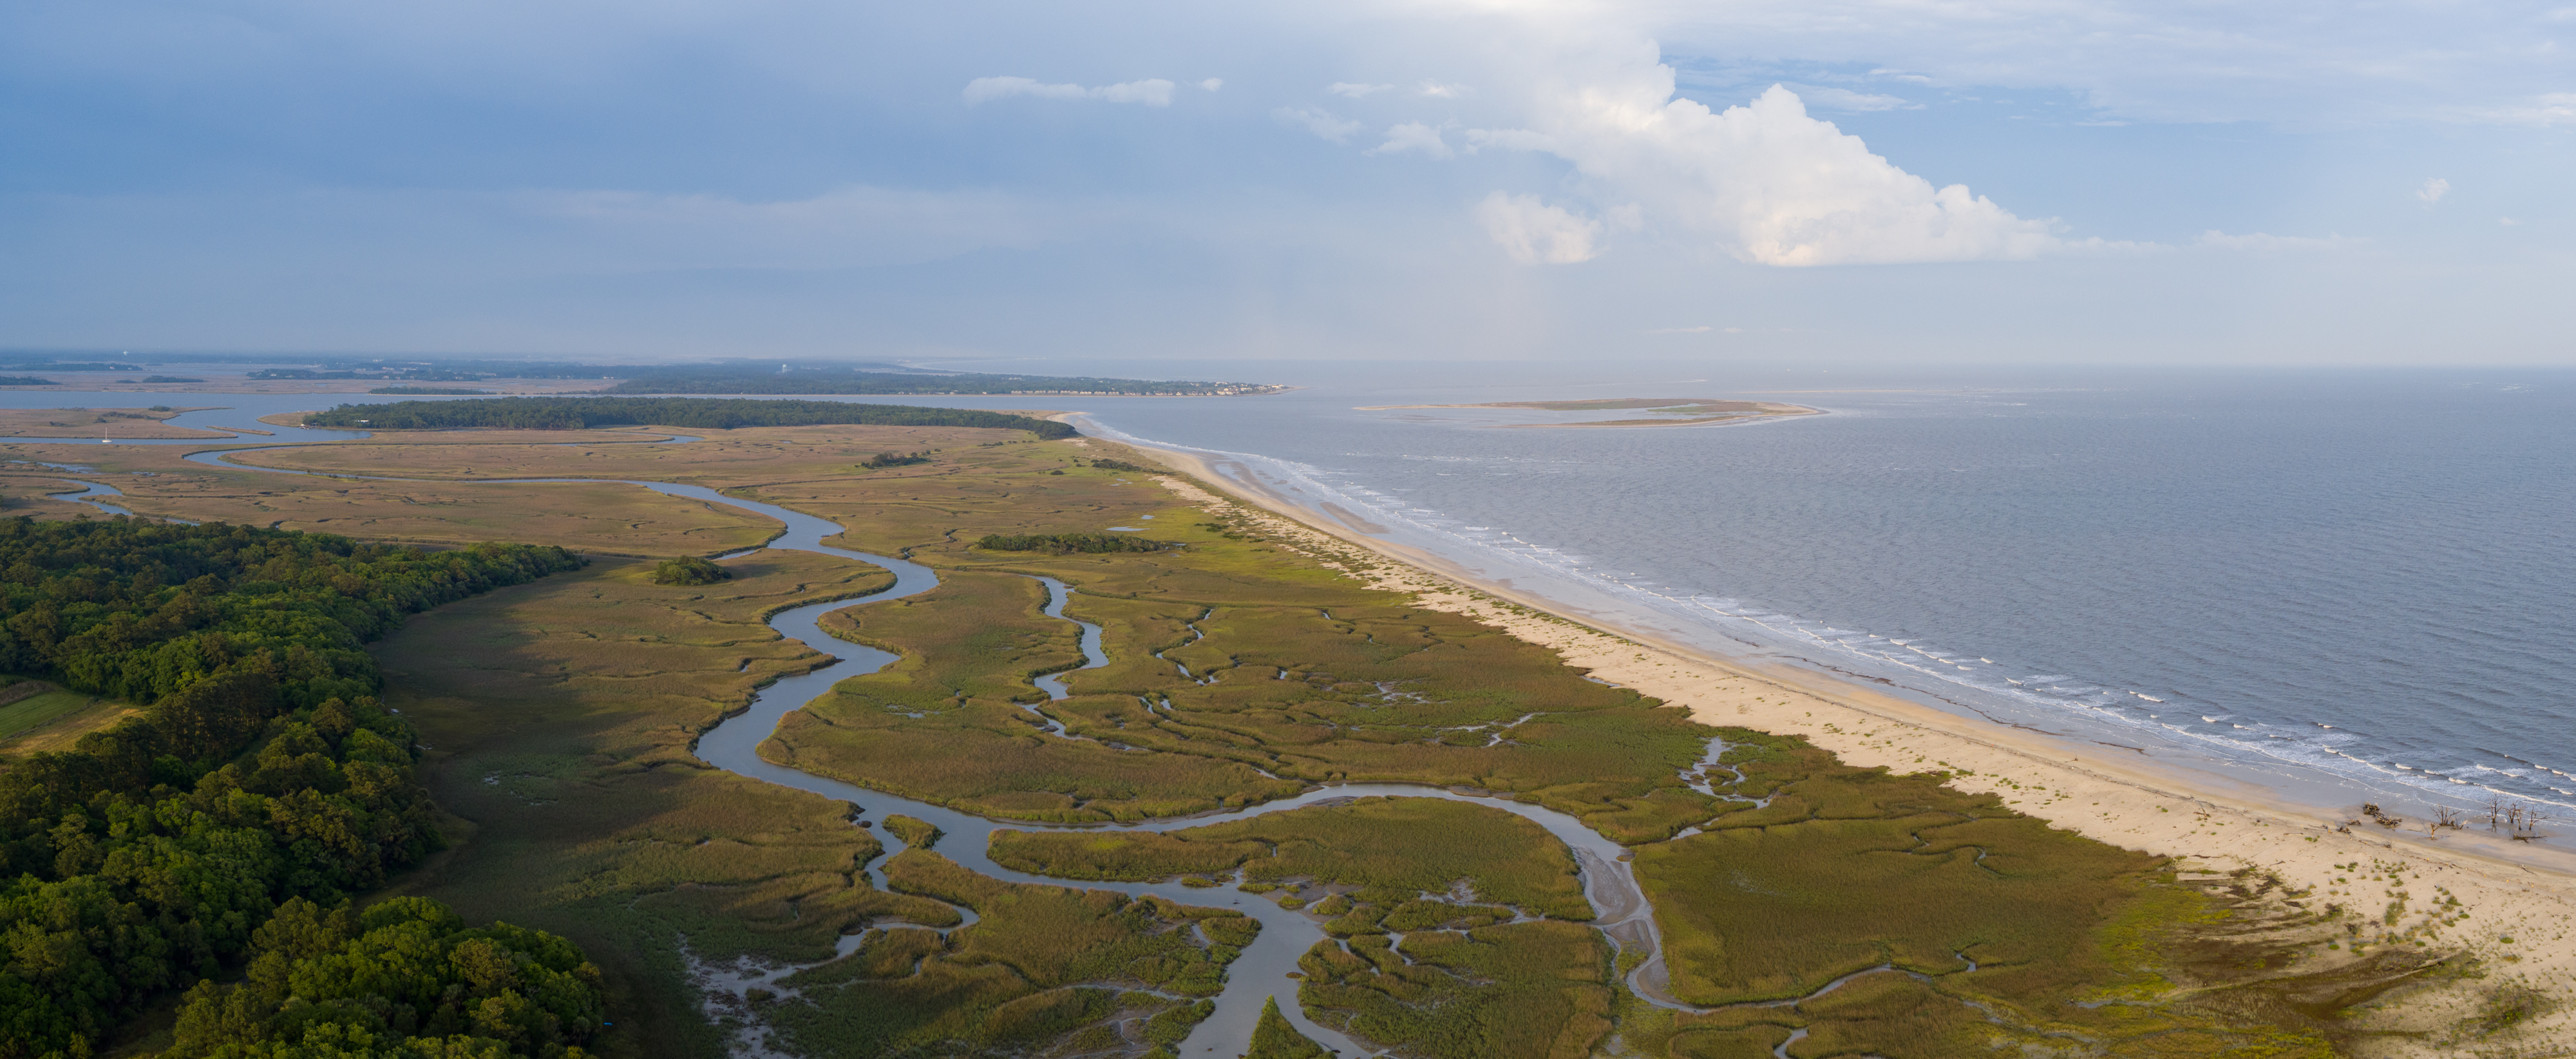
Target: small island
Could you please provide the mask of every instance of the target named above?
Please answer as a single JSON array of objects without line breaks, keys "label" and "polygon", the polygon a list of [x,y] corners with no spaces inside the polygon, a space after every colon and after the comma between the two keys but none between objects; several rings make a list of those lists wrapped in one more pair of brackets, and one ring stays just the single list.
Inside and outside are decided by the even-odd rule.
[{"label": "small island", "polygon": [[1672,418],[1602,420],[1561,423],[1505,424],[1510,428],[1563,428],[1692,426],[1729,421],[1802,415],[1821,414],[1821,409],[1782,403],[1721,399],[1681,398],[1618,398],[1586,400],[1371,406],[1361,407],[1355,410],[1379,410],[1457,408],[1529,409],[1553,411],[1600,411],[1644,409],[1653,414]]}]

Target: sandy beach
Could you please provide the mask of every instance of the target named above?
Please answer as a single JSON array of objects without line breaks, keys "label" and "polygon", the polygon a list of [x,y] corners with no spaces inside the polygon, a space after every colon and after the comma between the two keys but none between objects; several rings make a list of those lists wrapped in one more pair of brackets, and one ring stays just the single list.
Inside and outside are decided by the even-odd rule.
[{"label": "sandy beach", "polygon": [[[2576,856],[2552,847],[2512,841],[2479,825],[2435,831],[2413,818],[2394,828],[2357,820],[2358,806],[2292,805],[2275,792],[2166,755],[2154,756],[1957,715],[1803,669],[1720,658],[1616,627],[1616,622],[1481,579],[1436,555],[1394,543],[1220,474],[1194,453],[1136,445],[1136,450],[1190,475],[1164,483],[1189,502],[1253,520],[1268,534],[1384,588],[1415,594],[1424,606],[1466,615],[1553,650],[1594,677],[1686,709],[1702,722],[1796,735],[1857,764],[1907,772],[1949,770],[1958,790],[1996,794],[2016,810],[2102,842],[2175,859],[2180,867],[2221,873],[2249,869],[2274,875],[2313,904],[2339,904],[2358,913],[2363,927],[2353,946],[2323,958],[2347,958],[2367,945],[2404,945],[2473,956],[2487,986],[2518,982],[2555,1000],[2534,1022],[2532,1038],[2576,1044],[2576,902]],[[2428,1031],[2411,1045],[2403,1037],[2368,1054],[2449,1054],[2431,1033],[2469,1013],[2473,990],[2442,986],[2425,989],[2375,1015],[2386,1029]],[[2437,913],[2428,907],[2445,893],[2460,903]]]}]

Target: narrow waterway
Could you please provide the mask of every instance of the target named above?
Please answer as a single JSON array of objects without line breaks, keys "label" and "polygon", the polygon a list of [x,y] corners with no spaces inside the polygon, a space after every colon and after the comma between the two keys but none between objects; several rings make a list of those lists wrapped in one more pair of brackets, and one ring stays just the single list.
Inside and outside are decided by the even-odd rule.
[{"label": "narrow waterway", "polygon": [[[776,505],[726,496],[706,487],[651,481],[585,478],[473,479],[478,484],[528,484],[613,481],[762,514],[783,523],[785,530],[766,547],[828,555],[882,567],[896,577],[889,589],[864,597],[815,603],[779,612],[767,623],[780,633],[832,658],[824,667],[761,688],[747,710],[724,719],[700,738],[695,752],[711,764],[752,778],[849,802],[893,855],[906,847],[881,821],[888,815],[912,816],[940,829],[935,851],[976,872],[1008,882],[1110,890],[1134,896],[1156,895],[1181,904],[1235,909],[1261,923],[1262,931],[1230,966],[1214,1012],[1179,1046],[1182,1057],[1231,1059],[1244,1053],[1266,998],[1276,997],[1287,1019],[1310,1038],[1349,1057],[1381,1053],[1309,1018],[1298,1002],[1294,972],[1300,957],[1325,936],[1320,916],[1282,908],[1274,900],[1229,888],[1192,888],[1177,883],[1074,882],[1005,869],[988,857],[989,836],[998,829],[1042,829],[1052,825],[998,821],[813,775],[764,760],[756,752],[785,714],[829,693],[839,680],[879,670],[898,656],[829,636],[817,624],[829,612],[911,596],[938,586],[935,571],[907,560],[826,546],[821,541],[842,531],[836,523]],[[1682,1009],[1663,992],[1659,938],[1650,907],[1623,856],[1626,850],[1565,814],[1531,804],[1417,785],[1341,783],[1236,811],[1128,824],[1079,825],[1089,830],[1165,832],[1362,797],[1423,797],[1476,803],[1531,819],[1567,845],[1576,861],[1599,926],[1619,947],[1648,957],[1629,976],[1630,986],[1652,1003]],[[1107,664],[1099,626],[1063,615],[1071,590],[1054,578],[1038,577],[1050,594],[1045,614],[1078,624],[1085,670]],[[285,474],[312,474],[223,460],[237,450],[190,453],[189,462]],[[1057,673],[1032,681],[1053,700],[1070,695]],[[1032,707],[1033,721],[1060,736],[1063,726]],[[771,984],[784,975],[774,972],[742,979],[744,984]],[[321,476],[386,481],[449,481],[332,474]],[[866,874],[879,888],[887,885],[881,867],[871,864]],[[840,946],[843,956],[855,948],[855,936]]]}]

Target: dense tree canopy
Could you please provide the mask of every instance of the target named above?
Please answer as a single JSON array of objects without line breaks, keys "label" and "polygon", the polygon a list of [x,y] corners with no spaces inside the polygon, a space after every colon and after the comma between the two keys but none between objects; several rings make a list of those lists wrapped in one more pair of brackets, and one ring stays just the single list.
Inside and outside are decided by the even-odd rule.
[{"label": "dense tree canopy", "polygon": [[347,904],[327,914],[309,900],[290,899],[252,936],[247,974],[237,986],[199,982],[181,1008],[171,1059],[580,1059],[584,1045],[604,1022],[598,971],[571,942],[554,935],[503,924],[472,930],[451,910],[434,900],[406,897],[382,902],[356,914]]},{"label": "dense tree canopy", "polygon": [[224,525],[176,526],[122,518],[102,521],[0,521],[0,667],[146,705],[142,712],[80,739],[71,750],[10,761],[0,777],[0,1059],[84,1056],[98,1037],[155,994],[213,974],[237,958],[280,901],[301,897],[336,904],[439,846],[432,806],[410,773],[415,751],[411,728],[374,702],[379,676],[362,644],[396,628],[403,614],[580,564],[561,548],[490,544],[444,552],[358,544],[339,537]]},{"label": "dense tree canopy", "polygon": [[1054,554],[1093,554],[1123,552],[1148,552],[1165,550],[1169,544],[1121,534],[1086,532],[1055,534],[1009,535],[986,535],[975,542],[978,548],[1000,551],[1042,551]]},{"label": "dense tree canopy", "polygon": [[384,430],[480,428],[527,429],[575,429],[623,425],[653,425],[686,428],[727,429],[742,427],[842,424],[969,427],[1028,430],[1045,440],[1072,437],[1076,432],[1064,423],[990,411],[826,401],[616,397],[524,397],[483,400],[411,401],[369,405],[343,405],[307,416],[306,425]]}]

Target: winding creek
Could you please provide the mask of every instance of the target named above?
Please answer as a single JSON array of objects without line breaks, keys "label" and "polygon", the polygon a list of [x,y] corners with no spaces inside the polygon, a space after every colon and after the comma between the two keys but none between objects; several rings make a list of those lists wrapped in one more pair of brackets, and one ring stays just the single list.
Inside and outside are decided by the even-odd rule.
[{"label": "winding creek", "polygon": [[[827,546],[821,541],[842,531],[836,523],[779,506],[722,495],[705,487],[662,482],[590,478],[471,479],[481,485],[618,481],[662,493],[756,512],[783,523],[786,529],[765,547],[828,555],[885,568],[896,577],[890,588],[870,596],[809,604],[782,611],[768,620],[772,629],[832,658],[807,674],[783,678],[760,690],[745,711],[723,719],[699,739],[695,751],[709,763],[751,778],[848,802],[892,855],[906,847],[881,821],[890,813],[915,817],[939,828],[936,851],[972,871],[1008,882],[1112,890],[1133,896],[1155,895],[1185,905],[1232,908],[1261,923],[1262,931],[1230,966],[1214,1012],[1178,1048],[1182,1057],[1234,1059],[1246,1050],[1265,998],[1276,997],[1289,1021],[1312,1039],[1348,1057],[1382,1053],[1309,1018],[1299,1005],[1293,972],[1303,954],[1324,938],[1324,917],[1280,907],[1276,901],[1230,888],[1192,888],[1178,883],[1073,882],[1001,868],[986,853],[994,830],[1077,826],[1088,830],[1166,832],[1370,796],[1421,797],[1470,802],[1528,818],[1568,845],[1601,928],[1622,952],[1645,954],[1627,978],[1637,995],[1662,1007],[1692,1011],[1666,994],[1660,940],[1650,907],[1620,847],[1564,813],[1501,798],[1420,785],[1355,783],[1326,786],[1242,810],[1124,824],[1060,825],[993,820],[799,771],[763,760],[756,752],[785,714],[828,693],[840,679],[879,670],[898,656],[831,637],[817,625],[824,613],[916,595],[938,586],[935,571],[910,561]],[[1107,665],[1099,626],[1063,614],[1071,590],[1054,578],[1038,577],[1049,593],[1045,614],[1078,624],[1085,669]],[[701,971],[702,984],[739,994],[753,986],[774,986],[798,967]],[[283,474],[315,474],[227,461],[225,455],[312,444],[291,442],[190,453],[189,462]],[[1060,672],[1032,680],[1052,701],[1070,696]],[[84,482],[90,489],[71,498],[123,514],[97,498],[119,494],[101,483]],[[772,1054],[757,1025],[738,1037],[738,1050]],[[1062,724],[1030,704],[1034,722],[1069,739]],[[1713,772],[1723,745],[1713,740],[1701,773]],[[342,474],[317,475],[362,480],[455,482]],[[840,955],[856,951],[866,933],[841,938]],[[686,443],[696,437],[638,437],[638,443]],[[864,870],[874,884],[886,888],[882,869],[873,863]],[[1203,683],[1215,678],[1180,668],[1183,676]],[[976,921],[973,911],[960,908],[965,924]],[[348,432],[329,432],[332,440],[348,440]],[[205,440],[160,443],[207,445]],[[1704,777],[1694,786],[1712,791]]]}]

